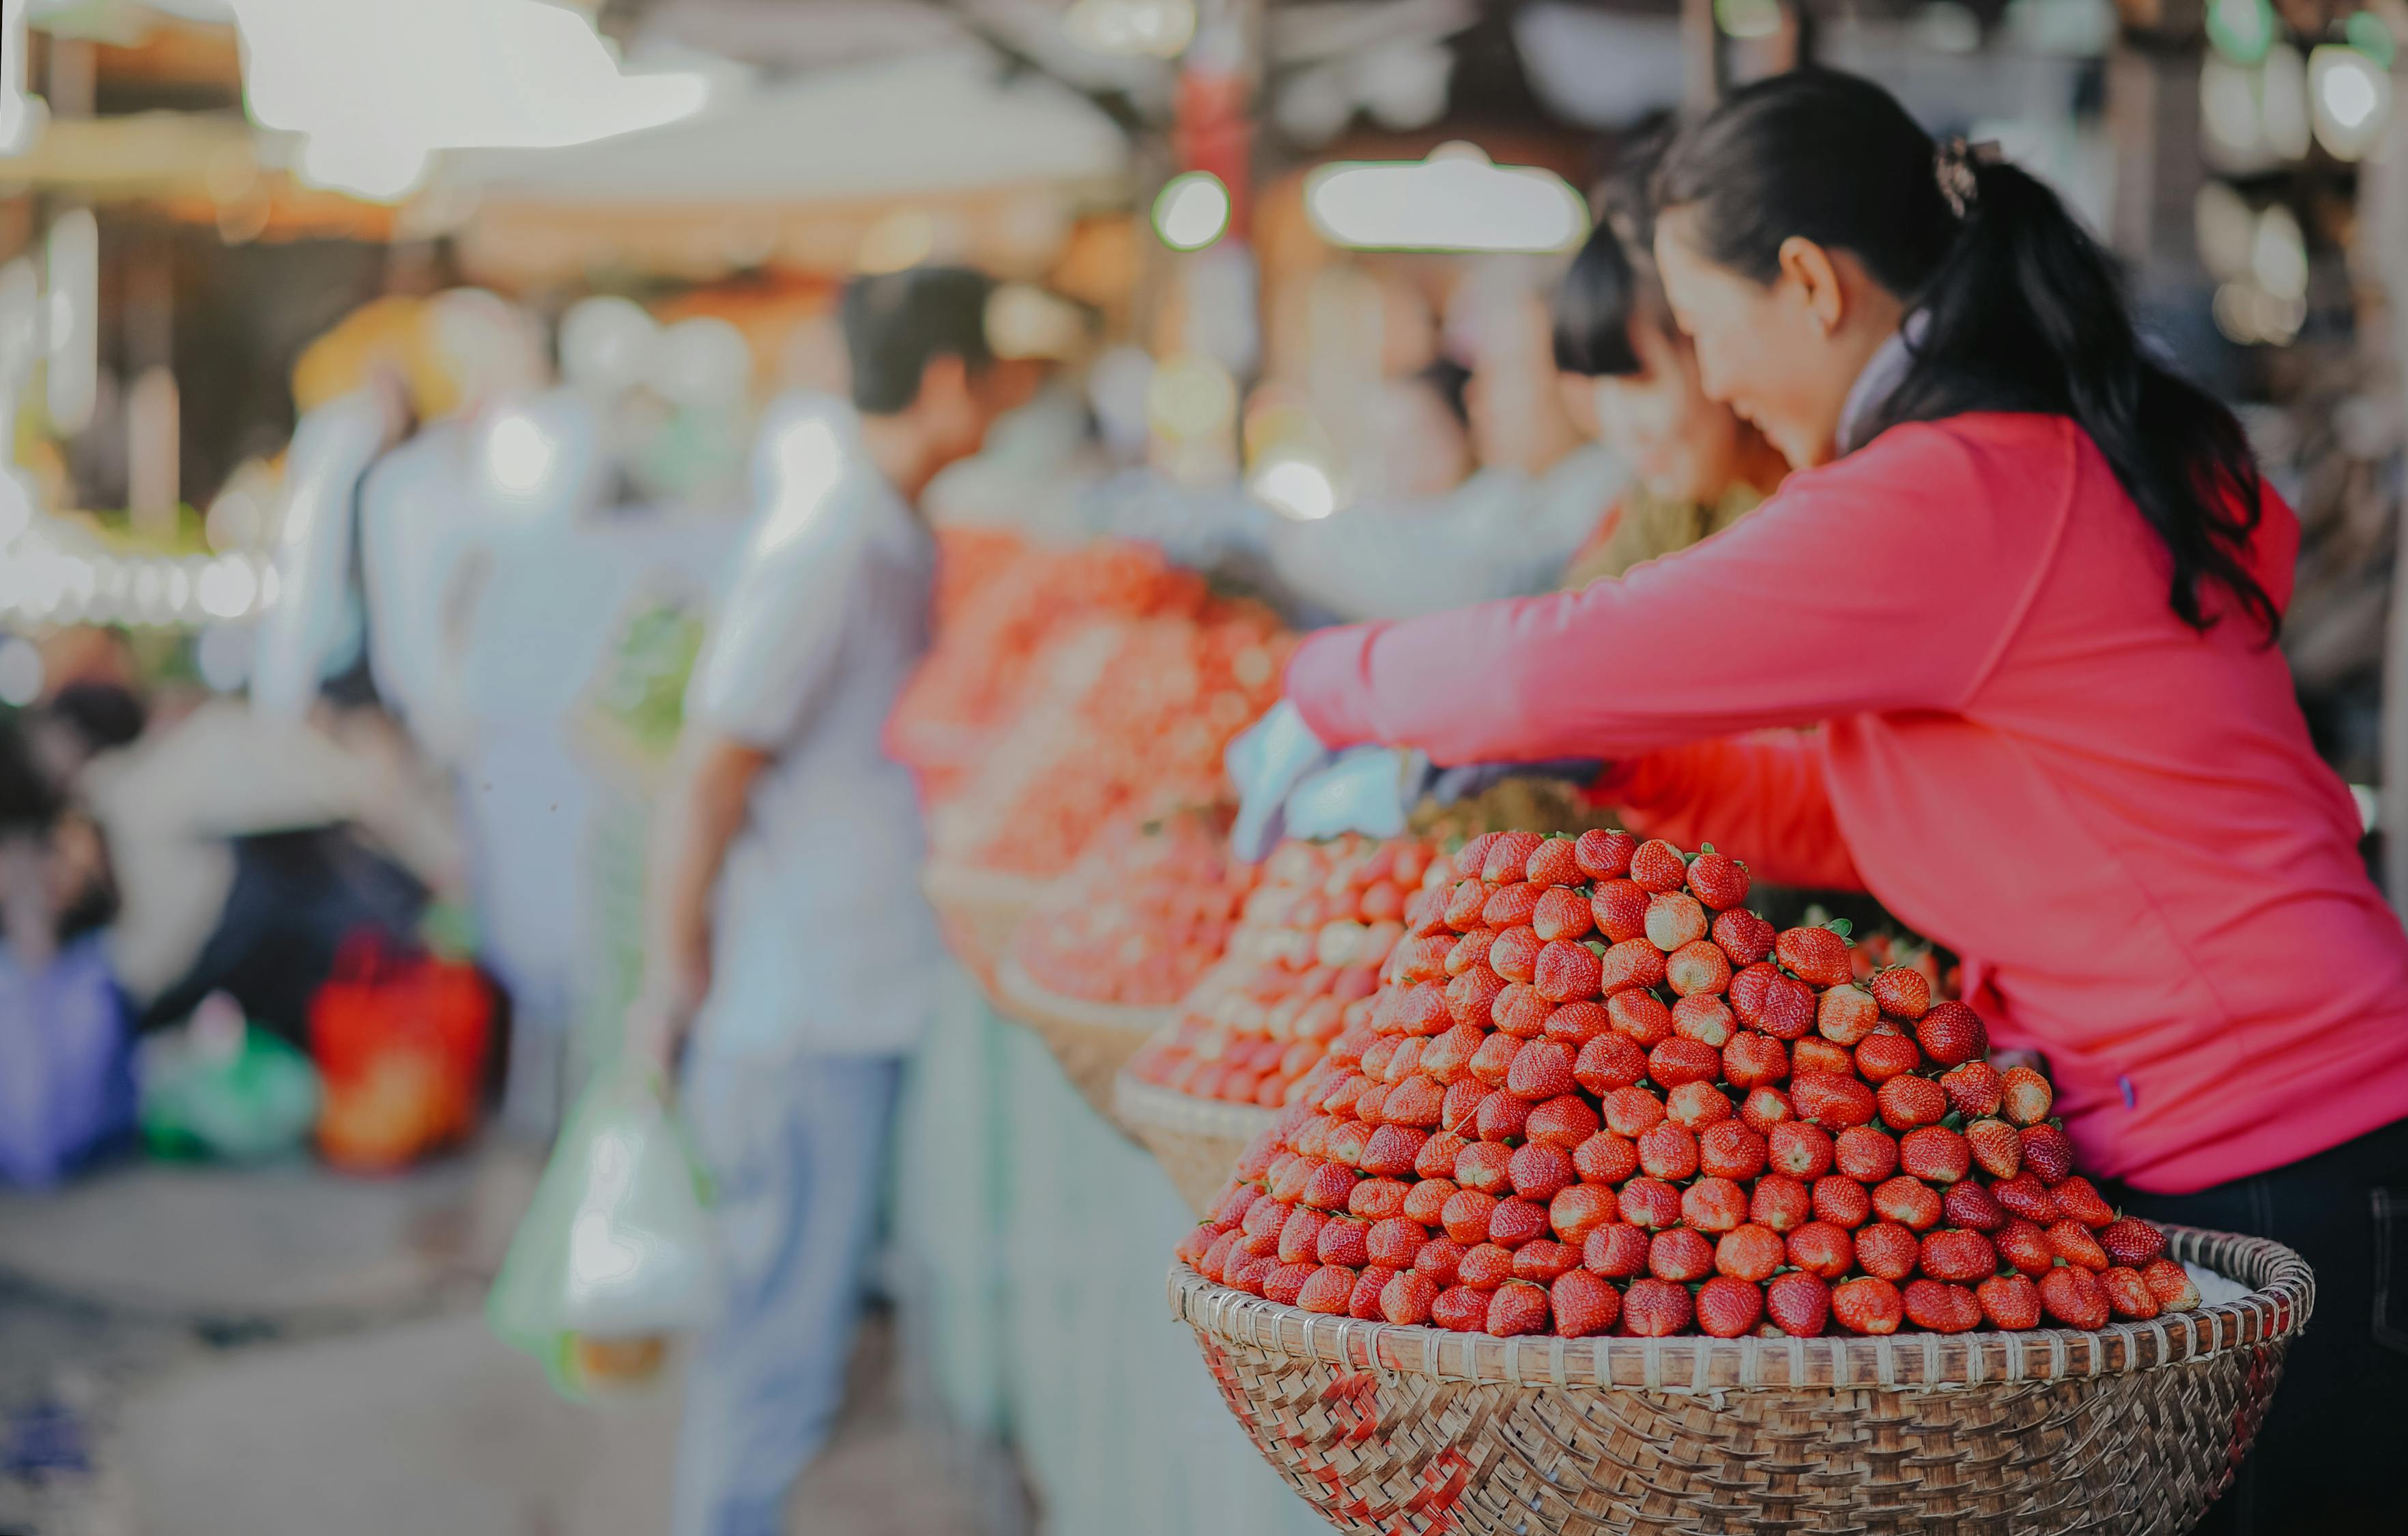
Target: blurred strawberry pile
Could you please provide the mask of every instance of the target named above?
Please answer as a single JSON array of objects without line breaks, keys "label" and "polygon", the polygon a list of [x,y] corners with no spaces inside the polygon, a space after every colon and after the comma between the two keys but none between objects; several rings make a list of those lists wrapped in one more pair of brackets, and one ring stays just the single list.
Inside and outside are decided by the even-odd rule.
[{"label": "blurred strawberry pile", "polygon": [[1326,843],[1285,841],[1265,861],[1260,884],[1248,899],[1225,957],[1182,1002],[1179,1017],[1142,1049],[1128,1069],[1138,1079],[1193,1097],[1279,1108],[1348,1026],[1367,1021],[1381,962],[1401,936],[1404,909],[1443,858],[1431,844],[1410,839],[1383,842],[1347,836]]},{"label": "blurred strawberry pile", "polygon": [[931,803],[952,797],[971,779],[993,738],[1014,719],[1037,686],[1049,645],[1096,619],[1202,614],[1210,598],[1201,578],[1169,565],[1152,546],[1108,538],[1061,550],[1030,543],[1012,534],[979,528],[940,529],[934,646],[900,698],[887,727],[887,748],[896,759],[913,769]]},{"label": "blurred strawberry pile", "polygon": [[[1992,1063],[1984,1021],[1962,1002],[1935,998],[1928,974],[1898,966],[1860,978],[1842,926],[1774,927],[1744,906],[1750,878],[1735,859],[1605,830],[1553,839],[1517,831],[1476,837],[1423,880],[1393,862],[1382,883],[1390,893],[1419,886],[1399,925],[1355,916],[1363,940],[1348,966],[1397,933],[1371,997],[1353,969],[1349,1001],[1283,1014],[1288,1039],[1317,1041],[1338,1013],[1341,1029],[1178,1255],[1209,1279],[1306,1311],[1501,1335],[1820,1334],[2036,1328],[2045,1319],[2084,1330],[2198,1304],[2198,1292],[2155,1226],[2121,1214],[2081,1175],[2040,1071]],[[1299,1061],[1269,1028],[1287,998],[1261,1010],[1262,1031],[1200,1032],[1188,1053],[1274,1101],[1270,1076]],[[1256,901],[1312,886],[1270,873]],[[1332,873],[1322,884],[1341,905],[1354,882]],[[1259,998],[1241,990],[1232,1018],[1251,1021]]]},{"label": "blurred strawberry pile", "polygon": [[1178,812],[1158,822],[1123,824],[1100,835],[1072,870],[1052,884],[1014,932],[1013,955],[1030,978],[1051,992],[1085,999],[1154,1008],[1176,1003],[1221,958],[1260,870],[1230,857],[1227,841],[1230,812],[1218,808]]}]

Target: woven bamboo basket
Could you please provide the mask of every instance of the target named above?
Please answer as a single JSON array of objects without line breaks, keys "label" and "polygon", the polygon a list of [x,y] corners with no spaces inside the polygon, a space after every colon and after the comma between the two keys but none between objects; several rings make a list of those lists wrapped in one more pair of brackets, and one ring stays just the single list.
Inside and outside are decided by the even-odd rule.
[{"label": "woven bamboo basket", "polygon": [[1124,1069],[1115,1080],[1113,1109],[1117,1122],[1154,1155],[1188,1205],[1201,1216],[1227,1181],[1245,1145],[1273,1121],[1276,1112],[1259,1106],[1196,1098],[1141,1081]]},{"label": "woven bamboo basket", "polygon": [[1026,876],[932,862],[924,867],[922,883],[948,947],[980,983],[993,1003],[996,1001],[996,967],[1021,918],[1045,889],[1045,882]]},{"label": "woven bamboo basket", "polygon": [[1047,990],[1032,978],[1015,956],[1007,952],[996,965],[995,989],[999,1012],[1040,1036],[1071,1083],[1105,1120],[1114,1120],[1113,1082],[1147,1038],[1171,1019],[1173,1009],[1092,1001]]},{"label": "woven bamboo basket", "polygon": [[2294,1252],[2260,1240],[2172,1227],[2172,1255],[2251,1286],[2243,1299],[2099,1330],[1826,1338],[1512,1340],[1320,1316],[1229,1290],[1177,1264],[1169,1279],[1173,1314],[1192,1325],[1225,1398],[1272,1466],[1336,1528],[1346,1531],[1694,1536],[1768,1532],[1870,1536],[1985,1536],[2073,1531],[2118,1536],[2177,1536],[2223,1491],[2260,1425],[2289,1346],[2313,1309],[2313,1275]]}]

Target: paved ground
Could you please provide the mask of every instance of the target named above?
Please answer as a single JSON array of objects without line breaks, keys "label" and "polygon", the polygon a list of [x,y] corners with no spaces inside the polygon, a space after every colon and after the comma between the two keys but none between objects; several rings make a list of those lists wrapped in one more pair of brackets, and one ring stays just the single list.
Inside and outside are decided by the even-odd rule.
[{"label": "paved ground", "polygon": [[[93,1180],[51,1201],[0,1199],[0,1536],[652,1536],[664,1530],[674,1385],[602,1409],[570,1406],[552,1396],[537,1368],[490,1339],[476,1308],[533,1174],[529,1159],[496,1152],[403,1179],[363,1184],[300,1168],[236,1173],[138,1168]],[[1025,1527],[1025,1503],[1003,1458],[967,1447],[911,1407],[893,1320],[882,1315],[865,1332],[844,1429],[797,1493],[796,1529],[822,1536],[1009,1536]]]}]

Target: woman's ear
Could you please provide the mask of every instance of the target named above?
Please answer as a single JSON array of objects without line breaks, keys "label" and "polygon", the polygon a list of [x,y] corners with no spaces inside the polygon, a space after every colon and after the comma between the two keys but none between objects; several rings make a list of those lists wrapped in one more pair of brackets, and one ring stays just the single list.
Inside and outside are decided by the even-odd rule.
[{"label": "woman's ear", "polygon": [[1847,304],[1836,264],[1826,248],[1803,237],[1792,236],[1783,241],[1776,255],[1783,277],[1798,285],[1812,318],[1826,337],[1836,334],[1846,316]]}]

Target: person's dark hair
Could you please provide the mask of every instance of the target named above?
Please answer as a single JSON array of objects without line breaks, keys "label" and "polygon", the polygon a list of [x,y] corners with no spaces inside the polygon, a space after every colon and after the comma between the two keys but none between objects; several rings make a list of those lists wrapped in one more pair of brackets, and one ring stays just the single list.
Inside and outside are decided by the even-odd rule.
[{"label": "person's dark hair", "polygon": [[982,369],[994,361],[985,328],[986,309],[996,283],[984,274],[964,267],[924,266],[853,279],[843,291],[838,313],[850,357],[853,398],[858,409],[874,414],[893,414],[906,409],[915,401],[927,363],[939,356],[958,356],[972,372]]},{"label": "person's dark hair", "polygon": [[61,810],[61,798],[57,789],[42,772],[22,726],[22,712],[0,713],[0,835],[46,829]]},{"label": "person's dark hair", "polygon": [[1907,375],[1881,410],[1872,431],[1984,409],[2067,414],[2089,435],[2172,557],[2171,607],[2186,624],[2202,630],[2214,621],[2202,603],[2202,584],[2220,585],[2273,636],[2280,612],[2247,567],[2246,550],[2262,516],[2262,482],[2240,424],[2220,402],[2151,359],[2137,337],[2114,261],[2046,186],[2018,167],[1937,145],[1880,86],[1854,76],[1813,68],[1770,78],[1736,92],[1674,142],[1654,181],[1656,209],[1692,208],[1697,240],[1707,258],[1765,283],[1778,276],[1780,245],[1793,236],[1853,253],[1883,286],[1926,315]]},{"label": "person's dark hair", "polygon": [[1665,137],[1659,130],[1636,137],[1597,194],[1597,224],[1567,270],[1557,289],[1553,312],[1553,351],[1558,370],[1590,377],[1632,375],[1645,367],[1630,340],[1633,323],[1651,325],[1670,335],[1674,328],[1654,262],[1649,185],[1665,148]]},{"label": "person's dark hair", "polygon": [[140,736],[146,724],[146,711],[140,699],[129,690],[112,683],[74,683],[61,689],[44,708],[45,713],[75,733],[87,754],[95,754],[129,744]]},{"label": "person's dark hair", "polygon": [[1468,427],[1469,423],[1467,392],[1471,371],[1451,358],[1440,357],[1431,362],[1414,376],[1435,394],[1455,419],[1458,426]]}]

